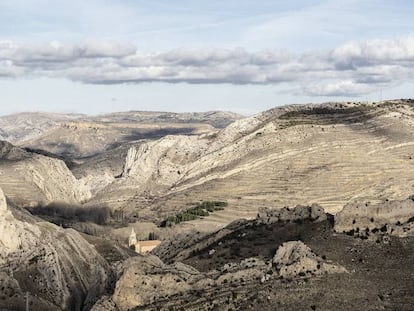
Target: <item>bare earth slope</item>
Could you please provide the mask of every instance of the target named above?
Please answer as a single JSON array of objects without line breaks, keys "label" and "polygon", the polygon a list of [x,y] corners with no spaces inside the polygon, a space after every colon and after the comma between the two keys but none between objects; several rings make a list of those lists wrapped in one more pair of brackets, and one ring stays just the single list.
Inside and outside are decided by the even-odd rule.
[{"label": "bare earth slope", "polygon": [[253,217],[261,206],[281,207],[291,205],[317,203],[333,214],[339,211],[346,202],[357,200],[372,200],[405,198],[413,192],[414,177],[411,173],[414,165],[414,104],[407,99],[370,104],[355,103],[289,106],[270,110],[250,118],[237,121],[218,133],[198,136],[168,136],[157,141],[138,145],[129,150],[122,177],[97,194],[92,203],[102,203],[120,209],[139,212],[142,218],[161,219],[172,212],[186,208],[198,200],[217,200],[229,202],[229,208],[191,224],[200,229],[218,228],[239,217]]}]

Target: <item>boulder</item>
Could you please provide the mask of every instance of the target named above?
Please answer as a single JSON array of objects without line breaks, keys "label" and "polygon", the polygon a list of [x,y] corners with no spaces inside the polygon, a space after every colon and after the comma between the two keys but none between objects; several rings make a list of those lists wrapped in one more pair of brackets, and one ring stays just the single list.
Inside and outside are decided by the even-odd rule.
[{"label": "boulder", "polygon": [[203,278],[201,273],[189,266],[179,263],[172,265],[166,265],[156,256],[151,255],[149,256],[138,256],[127,260],[124,264],[124,270],[120,279],[118,280],[114,294],[112,299],[120,310],[128,310],[137,307],[146,305],[167,297],[184,293],[194,288],[197,288],[197,281]]},{"label": "boulder", "polygon": [[310,248],[300,241],[291,241],[282,244],[278,249],[273,259],[273,264],[279,272],[279,275],[285,278],[289,278],[299,276],[310,276],[314,275],[346,272],[346,269],[341,266],[326,262],[320,257],[313,252]]}]

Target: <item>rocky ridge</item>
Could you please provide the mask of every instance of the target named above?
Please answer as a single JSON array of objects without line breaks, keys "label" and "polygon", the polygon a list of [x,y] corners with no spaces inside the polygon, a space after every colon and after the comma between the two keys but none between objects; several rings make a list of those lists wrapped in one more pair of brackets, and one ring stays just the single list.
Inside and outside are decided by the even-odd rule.
[{"label": "rocky ridge", "polygon": [[[229,207],[212,216],[193,223],[194,227],[219,229],[239,217],[254,218],[259,207],[274,206],[280,207],[317,202],[330,213],[337,213],[348,201],[363,200],[400,199],[412,193],[412,176],[408,173],[414,164],[410,159],[414,153],[412,142],[414,107],[409,99],[376,103],[331,103],[320,105],[289,106],[270,110],[249,118],[238,120],[219,132],[195,136],[168,136],[156,141],[143,143],[130,148],[122,176],[91,200],[91,204],[106,204],[115,209],[138,211],[144,220],[155,221],[196,201],[203,200],[228,201]],[[117,200],[112,199],[116,192]]]},{"label": "rocky ridge", "polygon": [[142,139],[157,139],[169,134],[181,134],[192,135],[209,132],[217,128],[222,128],[243,116],[234,113],[217,111],[193,113],[146,112],[131,111],[92,116],[77,114],[57,114],[36,112],[32,113],[22,113],[5,116],[0,116],[0,139],[8,141],[19,146],[40,149],[72,159],[92,156],[121,145],[126,142]]},{"label": "rocky ridge", "polygon": [[[229,262],[218,266],[214,269],[200,271],[188,264],[184,264],[179,260],[185,260],[183,249],[192,250],[185,253],[188,258],[197,253],[187,238],[187,245],[175,245],[181,252],[176,253],[173,260],[166,264],[154,255],[132,258],[125,262],[122,269],[122,275],[118,281],[113,295],[100,300],[94,310],[104,306],[111,310],[128,310],[132,309],[147,310],[161,310],[176,309],[183,301],[188,309],[209,310],[218,303],[223,303],[221,310],[230,310],[246,298],[243,294],[237,299],[233,292],[245,288],[255,287],[277,280],[315,277],[335,273],[348,273],[345,268],[319,256],[301,241],[289,241],[280,245],[270,258],[264,258],[260,255],[241,259],[236,262]],[[208,250],[208,257],[213,258],[217,256],[214,249],[224,243],[225,238],[235,232],[242,232],[243,228],[250,227],[254,228],[264,226],[263,220],[265,216],[263,214],[254,222],[243,222],[235,223],[217,233],[215,237],[211,236],[192,241],[199,251]],[[283,226],[295,218],[295,225],[299,226],[303,223],[311,223],[316,224],[326,222],[321,216],[321,208],[315,205],[311,207],[301,206],[285,211],[283,220],[269,222],[265,225]],[[266,210],[266,216],[273,220],[277,211]],[[164,248],[158,249],[155,253],[160,254],[165,258],[166,249],[164,244]],[[240,239],[245,239],[245,235],[241,235]],[[170,240],[178,240],[177,237]],[[216,292],[219,287],[220,293]]]},{"label": "rocky ridge", "polygon": [[259,224],[270,224],[280,222],[301,222],[307,220],[314,222],[327,221],[327,216],[323,208],[316,204],[312,204],[311,206],[303,206],[299,205],[291,209],[286,207],[281,209],[261,208],[259,209],[256,221]]},{"label": "rocky ridge", "polygon": [[90,198],[91,194],[83,183],[75,178],[64,162],[58,159],[31,152],[15,147],[3,141],[0,145],[0,185],[8,198],[13,202],[21,206],[31,206],[47,204],[56,201],[60,201],[70,203],[77,203],[82,202]]},{"label": "rocky ridge", "polygon": [[72,229],[63,229],[49,223],[41,222],[30,216],[26,216],[26,221],[16,219],[8,208],[2,191],[0,189],[0,282],[2,290],[0,294],[0,308],[21,309],[24,305],[26,292],[30,292],[31,310],[89,310],[99,297],[106,293],[110,293],[115,276],[113,269],[109,263],[79,233]]},{"label": "rocky ridge", "polygon": [[[189,296],[193,296],[193,307],[197,306],[198,310],[209,310],[214,301],[217,302],[217,297],[212,301],[201,299],[199,293],[208,293],[215,288],[221,288],[222,294],[231,294],[231,287],[240,286],[244,283],[262,283],[267,282],[271,279],[301,277],[321,274],[342,273],[348,272],[342,267],[326,262],[316,255],[306,246],[300,242],[292,242],[281,246],[277,251],[274,261],[275,267],[273,267],[271,262],[266,262],[258,258],[247,258],[238,263],[229,263],[219,269],[203,273],[188,265],[178,262],[167,266],[157,256],[135,257],[124,263],[122,275],[118,281],[113,296],[104,298],[95,305],[94,310],[99,310],[99,307],[106,306],[111,310],[118,310],[122,311],[137,308],[141,310],[151,310],[155,309],[167,310],[174,307],[180,299],[186,300]],[[296,247],[292,248],[293,243]]]}]

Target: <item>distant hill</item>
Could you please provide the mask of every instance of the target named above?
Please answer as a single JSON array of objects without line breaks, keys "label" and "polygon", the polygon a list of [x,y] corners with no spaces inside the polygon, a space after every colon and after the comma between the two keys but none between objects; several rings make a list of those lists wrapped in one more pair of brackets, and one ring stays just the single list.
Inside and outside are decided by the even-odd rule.
[{"label": "distant hill", "polygon": [[176,134],[192,135],[209,132],[217,128],[223,128],[243,116],[234,113],[217,111],[196,113],[146,112],[130,111],[94,116],[76,114],[22,113],[0,117],[0,139],[6,140],[17,145],[34,149],[41,149],[64,157],[68,159],[94,156],[106,150],[110,150],[121,145],[126,142],[144,139],[157,139],[167,135]]},{"label": "distant hill", "polygon": [[[115,210],[122,210],[125,216],[147,221],[160,222],[169,216],[194,206],[199,201],[225,201],[229,204],[224,210],[215,212],[209,216],[180,224],[181,227],[195,227],[199,230],[210,231],[220,228],[236,219],[255,217],[258,207],[278,207],[317,203],[333,214],[350,201],[377,201],[383,199],[401,199],[413,194],[414,178],[411,173],[414,167],[414,102],[410,100],[393,100],[374,103],[333,103],[283,106],[266,111],[251,117],[237,120],[220,130],[207,123],[187,123],[191,114],[174,114],[150,112],[117,113],[99,117],[72,116],[72,120],[66,119],[37,138],[22,143],[34,159],[49,159],[50,163],[64,163],[52,155],[62,156],[71,170],[68,175],[75,185],[68,188],[88,195],[75,194],[79,198],[91,197],[86,204],[108,206]],[[17,164],[3,166],[4,189],[6,193],[15,188],[8,180],[9,175],[13,176]],[[153,123],[147,120],[159,120],[160,116],[174,115],[175,123]],[[195,114],[200,122],[209,122],[204,114]],[[69,172],[59,164],[59,177]],[[42,176],[48,171],[53,174],[53,167],[45,167]],[[208,117],[226,116],[221,113],[214,113]],[[22,160],[19,165],[26,165],[27,160]],[[24,192],[12,192],[23,197]],[[149,123],[141,123],[132,120],[141,120]],[[53,154],[43,153],[42,148]]]},{"label": "distant hill", "polygon": [[130,147],[122,177],[112,183],[92,199],[91,203],[107,204],[115,208],[138,213],[144,219],[163,219],[167,215],[190,207],[199,200],[212,201],[227,201],[230,205],[223,211],[219,211],[208,217],[187,224],[201,230],[213,230],[241,217],[254,217],[259,207],[279,207],[315,203],[322,205],[329,212],[334,213],[342,209],[346,202],[358,200],[377,200],[389,198],[402,199],[413,193],[414,178],[411,173],[414,168],[414,102],[410,100],[397,100],[375,103],[330,103],[318,105],[297,105],[275,108],[252,117],[237,121],[215,134],[195,136],[172,136]]}]

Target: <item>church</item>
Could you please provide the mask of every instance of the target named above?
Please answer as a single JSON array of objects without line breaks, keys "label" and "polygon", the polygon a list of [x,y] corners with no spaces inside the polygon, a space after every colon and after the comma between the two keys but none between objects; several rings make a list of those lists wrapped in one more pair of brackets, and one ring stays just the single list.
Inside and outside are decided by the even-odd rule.
[{"label": "church", "polygon": [[141,254],[147,254],[151,252],[154,248],[158,246],[161,242],[160,240],[151,240],[137,241],[136,233],[134,229],[132,227],[131,233],[129,237],[128,246],[133,249],[138,253]]}]

